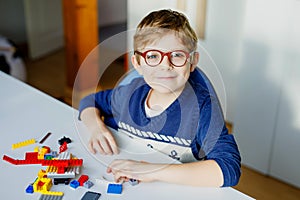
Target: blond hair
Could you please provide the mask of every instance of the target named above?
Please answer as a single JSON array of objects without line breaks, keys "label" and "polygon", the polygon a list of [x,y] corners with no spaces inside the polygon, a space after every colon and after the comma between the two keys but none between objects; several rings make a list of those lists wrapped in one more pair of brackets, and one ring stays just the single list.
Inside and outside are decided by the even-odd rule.
[{"label": "blond hair", "polygon": [[134,36],[134,50],[137,51],[144,48],[145,46],[153,43],[167,33],[174,32],[178,37],[183,45],[187,47],[187,50],[191,52],[197,50],[197,42],[198,40],[195,32],[192,28],[187,18],[184,14],[168,9],[154,11],[144,17],[137,27],[136,32]]}]

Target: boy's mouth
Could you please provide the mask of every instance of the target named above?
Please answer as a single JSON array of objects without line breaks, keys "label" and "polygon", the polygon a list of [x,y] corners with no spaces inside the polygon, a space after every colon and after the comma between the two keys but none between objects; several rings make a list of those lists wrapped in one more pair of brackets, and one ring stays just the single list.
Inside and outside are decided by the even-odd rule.
[{"label": "boy's mouth", "polygon": [[164,80],[170,80],[176,78],[176,76],[159,76],[161,77],[157,77],[157,79]]}]

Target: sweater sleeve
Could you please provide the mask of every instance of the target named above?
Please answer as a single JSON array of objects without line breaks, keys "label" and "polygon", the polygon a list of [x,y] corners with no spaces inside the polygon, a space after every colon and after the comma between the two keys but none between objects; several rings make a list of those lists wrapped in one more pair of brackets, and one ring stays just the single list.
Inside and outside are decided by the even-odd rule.
[{"label": "sweater sleeve", "polygon": [[241,165],[241,159],[239,151],[233,135],[228,133],[220,106],[218,100],[215,98],[210,96],[205,99],[200,110],[200,118],[198,128],[198,133],[194,142],[195,145],[192,148],[194,155],[197,159],[214,160],[218,163],[222,171],[224,180],[223,187],[232,186],[236,185],[238,183],[241,173],[240,169]]},{"label": "sweater sleeve", "polygon": [[99,109],[102,116],[103,115],[110,115],[112,114],[111,107],[111,100],[112,90],[106,90],[104,91],[99,91],[101,92],[91,94],[81,99],[78,110],[79,110],[79,117],[78,115],[79,120],[81,119],[80,116],[83,110],[89,107],[93,107]]}]

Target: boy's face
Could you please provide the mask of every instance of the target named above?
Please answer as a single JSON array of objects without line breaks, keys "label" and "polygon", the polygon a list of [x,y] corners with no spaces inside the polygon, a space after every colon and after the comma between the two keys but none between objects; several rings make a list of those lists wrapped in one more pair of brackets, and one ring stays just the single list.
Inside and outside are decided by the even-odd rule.
[{"label": "boy's face", "polygon": [[[188,58],[186,63],[180,67],[176,67],[169,62],[168,56],[164,56],[160,64],[154,67],[148,66],[144,59],[141,55],[139,63],[135,57],[140,55],[132,55],[132,62],[136,70],[143,76],[145,81],[151,88],[157,92],[162,93],[173,93],[180,94],[184,88],[190,74],[195,68],[198,61],[198,54],[195,55],[191,64],[190,58]],[[148,50],[158,50],[165,53],[175,51],[182,50],[188,53],[190,53],[187,49],[173,33],[169,33],[158,40],[154,43],[146,46],[145,48],[140,50],[141,53],[145,52]]]}]

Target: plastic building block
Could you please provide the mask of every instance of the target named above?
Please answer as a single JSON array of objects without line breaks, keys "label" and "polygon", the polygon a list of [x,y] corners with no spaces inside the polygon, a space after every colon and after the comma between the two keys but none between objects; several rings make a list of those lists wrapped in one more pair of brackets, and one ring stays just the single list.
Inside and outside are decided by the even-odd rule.
[{"label": "plastic building block", "polygon": [[43,194],[42,194],[39,199],[40,200],[51,200],[49,199],[54,200],[62,200],[63,199],[63,195],[58,196],[58,195]]},{"label": "plastic building block", "polygon": [[70,186],[71,187],[75,189],[78,187],[79,187],[80,183],[76,180],[72,180],[74,181],[71,181]]},{"label": "plastic building block", "polygon": [[34,193],[34,189],[32,184],[31,184],[26,188],[25,192],[26,190],[26,193]]},{"label": "plastic building block", "polygon": [[80,185],[80,186],[84,186],[82,185],[90,178],[86,175],[81,175],[79,179],[78,180],[78,181]]},{"label": "plastic building block", "polygon": [[69,144],[70,142],[71,144],[71,139],[64,136],[65,137],[61,138],[58,142],[60,146],[61,145],[65,142]]},{"label": "plastic building block", "polygon": [[38,158],[38,152],[26,152],[25,155],[25,160],[37,160]]},{"label": "plastic building block", "polygon": [[38,178],[47,178],[47,176],[46,171],[41,169],[38,173]]},{"label": "plastic building block", "polygon": [[3,160],[4,160],[11,163],[11,164],[18,165],[33,164],[38,164],[41,162],[37,159],[26,160],[22,160],[14,159],[6,155],[3,156]]},{"label": "plastic building block", "polygon": [[16,165],[17,164],[17,160],[14,159],[6,155],[3,155],[3,160],[4,160],[12,164]]},{"label": "plastic building block", "polygon": [[66,179],[64,178],[69,179],[75,178],[75,173],[60,173],[62,174],[56,173],[51,173],[49,174],[48,172],[47,177],[50,178],[55,178],[62,179],[60,178]]},{"label": "plastic building block", "polygon": [[54,181],[54,185],[57,185],[63,183],[66,185],[68,185],[70,180],[69,178],[54,178],[53,183]]},{"label": "plastic building block", "polygon": [[49,153],[44,155],[44,160],[51,160],[53,158],[52,154]]},{"label": "plastic building block", "polygon": [[72,156],[69,152],[65,151],[66,152],[63,152],[59,154],[58,153],[57,159],[60,160],[69,160],[73,157]]},{"label": "plastic building block", "polygon": [[51,134],[51,132],[48,132],[39,142],[41,145]]},{"label": "plastic building block", "polygon": [[57,157],[58,154],[57,151],[51,151],[50,154],[51,154],[53,158]]},{"label": "plastic building block", "polygon": [[67,142],[64,142],[59,148],[59,153],[61,153],[67,150],[68,149],[67,144]]},{"label": "plastic building block", "polygon": [[33,159],[29,160],[15,160],[17,161],[16,165],[20,165],[35,164],[40,164],[40,161],[37,159],[33,160]]},{"label": "plastic building block", "polygon": [[50,196],[51,194],[51,198],[53,198],[57,196],[62,196],[65,194],[62,192],[48,191],[41,191],[40,193],[45,195],[49,195]]},{"label": "plastic building block", "polygon": [[110,194],[121,194],[122,192],[122,184],[109,184],[108,186],[107,193]]},{"label": "plastic building block", "polygon": [[41,162],[42,166],[49,166],[64,167],[68,167],[69,165],[69,161],[67,160],[44,160]]},{"label": "plastic building block", "polygon": [[41,150],[46,153],[50,153],[51,151],[50,147],[46,146],[43,146]]},{"label": "plastic building block", "polygon": [[63,192],[49,191],[41,191],[40,193],[45,195],[58,196],[63,196],[64,193]]},{"label": "plastic building block", "polygon": [[94,185],[93,182],[92,182],[88,180],[89,181],[87,181],[83,184],[83,188],[84,187],[88,189],[92,187]]},{"label": "plastic building block", "polygon": [[75,178],[77,168],[75,167],[70,167],[66,168],[64,173],[57,173],[58,169],[57,167],[53,166],[48,166],[46,170],[47,174],[47,177],[50,178]]},{"label": "plastic building block", "polygon": [[26,140],[18,143],[12,144],[12,148],[13,150],[17,148],[19,148],[30,145],[36,143],[35,139],[28,139],[30,140]]},{"label": "plastic building block", "polygon": [[69,165],[72,166],[82,166],[83,162],[83,159],[72,159],[70,160],[69,161]]},{"label": "plastic building block", "polygon": [[138,180],[134,179],[129,179],[129,181],[128,181],[130,185],[134,186],[138,184],[139,183]]},{"label": "plastic building block", "polygon": [[56,173],[57,171],[57,167],[53,166],[48,166],[45,171],[46,171],[47,174],[52,173]]},{"label": "plastic building block", "polygon": [[98,193],[89,191],[85,193],[81,199],[82,200],[98,200],[100,198],[101,194],[102,193]]},{"label": "plastic building block", "polygon": [[34,152],[38,152],[39,150],[39,146],[37,146],[34,148]]},{"label": "plastic building block", "polygon": [[51,189],[52,185],[52,180],[49,178],[37,178],[33,184],[33,188],[35,192],[39,192],[48,191]]}]

